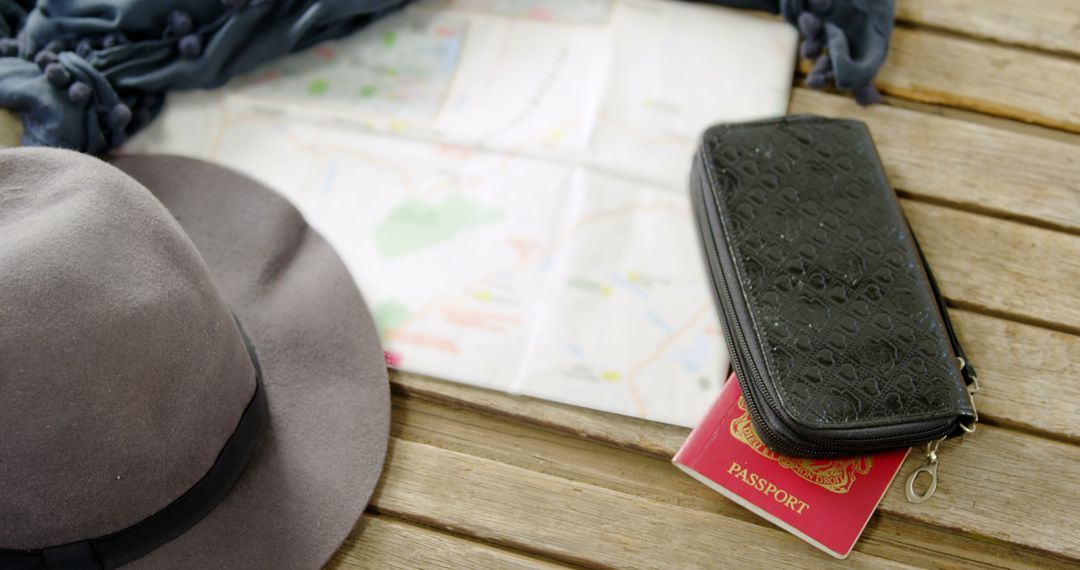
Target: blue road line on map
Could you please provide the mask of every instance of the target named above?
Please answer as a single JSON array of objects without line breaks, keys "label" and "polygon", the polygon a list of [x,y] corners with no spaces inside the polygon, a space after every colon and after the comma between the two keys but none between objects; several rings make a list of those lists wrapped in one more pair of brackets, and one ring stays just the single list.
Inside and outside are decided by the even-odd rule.
[{"label": "blue road line on map", "polygon": [[698,373],[701,369],[701,361],[696,359],[690,355],[684,354],[680,360],[684,370],[688,373]]},{"label": "blue road line on map", "polygon": [[675,330],[659,315],[655,313],[650,311],[648,314],[649,319],[666,333],[670,334]]},{"label": "blue road line on map", "polygon": [[461,35],[454,37],[452,41],[440,46],[440,50],[446,50],[444,58],[444,67],[443,71],[451,73],[455,70],[458,65],[463,41]]},{"label": "blue road line on map", "polygon": [[643,299],[648,299],[648,293],[643,289],[635,285],[625,278],[619,275],[613,276],[613,282],[621,287]]},{"label": "blue road line on map", "polygon": [[321,190],[324,194],[329,192],[336,175],[337,167],[338,163],[337,159],[333,159],[330,163],[325,177],[322,186]]},{"label": "blue road line on map", "polygon": [[689,348],[679,352],[679,359],[685,370],[689,373],[698,373],[702,368],[702,363],[707,359],[708,353],[708,341],[703,334],[699,334],[696,338],[696,342]]}]

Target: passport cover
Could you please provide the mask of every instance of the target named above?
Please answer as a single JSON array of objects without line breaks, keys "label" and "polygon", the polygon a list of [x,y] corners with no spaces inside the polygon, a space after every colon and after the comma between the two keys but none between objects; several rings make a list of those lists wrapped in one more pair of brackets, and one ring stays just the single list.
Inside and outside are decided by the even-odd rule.
[{"label": "passport cover", "polygon": [[675,465],[714,490],[835,557],[846,558],[880,502],[907,455],[909,448],[858,457],[814,459],[783,456],[769,449],[754,431],[739,384],[731,374],[719,397],[673,459]]}]

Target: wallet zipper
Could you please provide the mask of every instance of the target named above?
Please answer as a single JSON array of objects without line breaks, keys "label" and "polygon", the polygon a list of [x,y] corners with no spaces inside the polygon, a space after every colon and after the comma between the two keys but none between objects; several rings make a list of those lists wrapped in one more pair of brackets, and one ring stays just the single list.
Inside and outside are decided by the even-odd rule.
[{"label": "wallet zipper", "polygon": [[[706,216],[701,225],[701,237],[707,252],[713,283],[714,294],[720,305],[720,316],[724,329],[724,336],[737,378],[744,382],[753,382],[772,409],[777,409],[776,402],[766,387],[762,376],[752,362],[743,362],[739,354],[749,354],[751,349],[736,315],[734,303],[726,283],[726,276],[721,265],[718,251],[710,232],[706,235],[706,229],[712,227],[707,218],[710,205],[705,193],[708,186],[703,184],[699,198],[703,207],[700,215]],[[744,397],[756,428],[763,432],[771,447],[783,454],[794,454],[817,457],[831,457],[845,455],[845,449],[858,450],[869,444],[887,444],[895,442],[900,446],[907,446],[914,442],[942,439],[960,426],[960,418],[943,426],[917,433],[852,440],[856,445],[845,446],[800,432],[799,437],[834,448],[828,451],[789,443],[769,426],[754,399]],[[951,328],[947,326],[952,344],[956,344]],[[737,348],[743,348],[745,352],[740,352]],[[865,451],[853,451],[860,454]],[[699,177],[705,173],[698,172]]]}]

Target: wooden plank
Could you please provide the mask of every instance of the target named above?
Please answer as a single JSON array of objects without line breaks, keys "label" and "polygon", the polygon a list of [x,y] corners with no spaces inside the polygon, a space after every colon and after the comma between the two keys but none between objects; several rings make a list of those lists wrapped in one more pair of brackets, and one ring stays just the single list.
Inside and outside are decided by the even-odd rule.
[{"label": "wooden plank", "polygon": [[650,422],[636,418],[599,412],[579,407],[551,402],[525,396],[514,396],[500,392],[414,374],[391,370],[390,377],[393,388],[397,391],[427,398],[431,400],[465,406],[547,428],[658,457],[670,457],[670,451],[682,444],[688,432],[685,428]]},{"label": "wooden plank", "polygon": [[[979,371],[982,390],[976,400],[984,421],[1016,428],[1080,444],[1080,384],[1068,381],[1080,367],[1080,337],[953,308],[950,313],[969,356]],[[493,413],[527,420],[532,424],[583,436],[660,457],[680,445],[685,437],[685,430],[632,418],[611,415],[608,421],[597,423],[593,413],[585,409],[549,403],[525,397],[514,397],[496,392],[406,373],[393,372],[391,378],[398,390],[437,400],[466,405]]]},{"label": "wooden plank", "polygon": [[23,130],[21,122],[17,115],[4,109],[0,109],[0,148],[7,148],[20,146],[21,139]]},{"label": "wooden plank", "polygon": [[463,538],[421,527],[388,517],[365,514],[348,539],[325,567],[329,570],[393,569],[410,570],[420,568],[436,570],[447,570],[465,567],[472,568],[490,568],[530,570],[554,570],[568,567]]},{"label": "wooden plank", "polygon": [[[953,308],[950,313],[969,356],[979,371],[982,390],[976,400],[984,421],[1025,430],[1080,444],[1080,384],[1068,381],[1080,367],[1080,337]],[[514,397],[491,391],[406,373],[394,372],[390,377],[399,390],[437,400],[461,404],[510,417],[525,419],[531,423],[659,456],[678,446],[685,438],[685,430],[621,416],[611,416],[609,421],[597,423],[591,411],[570,406],[557,405],[526,397]]]},{"label": "wooden plank", "polygon": [[972,211],[987,212],[1000,217],[1015,218],[1080,234],[1080,144],[1080,140],[1069,143],[991,126],[884,105],[861,107],[848,97],[796,87],[793,92],[790,111],[856,119],[866,122],[871,130],[891,183],[904,195],[922,197]]},{"label": "wooden plank", "polygon": [[951,0],[944,2],[937,0],[898,0],[895,18],[899,21],[944,29],[976,37],[1038,49],[1080,55],[1080,4],[1073,0],[1040,0],[1036,5],[1028,0]]},{"label": "wooden plank", "polygon": [[[1063,521],[1080,523],[1080,447],[1006,429],[982,425],[977,433],[963,440],[952,440],[943,445],[940,494],[948,485],[950,492],[918,506],[908,504],[901,489],[893,488],[880,509],[886,514],[908,517],[953,530],[1020,545],[1039,551],[1056,552],[1080,560],[1080,535],[1059,532]],[[538,406],[546,405],[557,408],[587,434],[595,424],[597,432],[612,434],[627,419],[608,414],[535,401]],[[688,430],[655,424],[662,433],[681,429],[683,437],[668,448],[660,451],[658,458],[665,459],[674,454]],[[913,469],[917,461],[912,460],[905,469]]]},{"label": "wooden plank", "polygon": [[949,529],[955,532],[984,536],[997,540],[1019,543],[1034,549],[1062,555],[1080,563],[1080,487],[1080,447],[990,426],[981,426],[976,433],[943,443],[940,450],[939,483],[936,495],[928,502],[918,505],[907,502],[903,489],[907,476],[922,464],[913,456],[906,463],[880,506],[882,512]]},{"label": "wooden plank", "polygon": [[1011,47],[952,37],[926,30],[911,30],[897,28],[894,32],[888,57],[875,82],[882,92],[919,101],[959,107],[1080,133],[1080,98],[1071,96],[1080,82],[1080,60],[1037,53]]},{"label": "wooden plank", "polygon": [[1073,381],[1080,367],[1080,337],[960,310],[950,310],[960,338],[979,374],[982,391],[975,397],[980,416],[995,423],[1080,444],[1080,383]]},{"label": "wooden plank", "polygon": [[1076,334],[1080,331],[1080,303],[1076,303],[1076,287],[1080,280],[1080,236],[1067,234],[910,200],[901,200],[904,210],[922,246],[946,298],[961,308],[970,308]]},{"label": "wooden plank", "polygon": [[[393,438],[387,468],[372,504],[380,512],[521,550],[541,553],[550,558],[584,565],[626,568],[715,568],[719,564],[735,567],[781,564],[791,567],[825,567],[835,560],[783,531],[733,519],[714,513],[647,500],[593,485],[536,472],[424,444]],[[847,561],[852,567],[899,568],[908,566],[855,551]]]},{"label": "wooden plank", "polygon": [[[593,442],[534,428],[477,412],[398,395],[394,399],[393,433],[397,437],[505,463],[537,472],[587,483],[651,500],[712,512],[767,527],[767,522],[720,496],[673,468],[667,460],[655,458]],[[948,565],[971,566],[1045,567],[1059,561],[1006,545],[946,532],[887,514],[875,517],[856,548],[861,552],[921,567]]]}]

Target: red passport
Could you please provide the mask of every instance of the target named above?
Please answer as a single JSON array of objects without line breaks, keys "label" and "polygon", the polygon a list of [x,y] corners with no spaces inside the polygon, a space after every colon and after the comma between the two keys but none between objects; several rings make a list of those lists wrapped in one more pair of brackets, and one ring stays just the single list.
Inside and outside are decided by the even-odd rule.
[{"label": "red passport", "polygon": [[694,430],[673,459],[676,466],[723,495],[837,558],[846,558],[880,502],[907,455],[908,449],[895,450],[870,456],[826,459],[795,458],[779,455],[768,448],[756,435],[739,385],[732,374],[706,416]]}]

